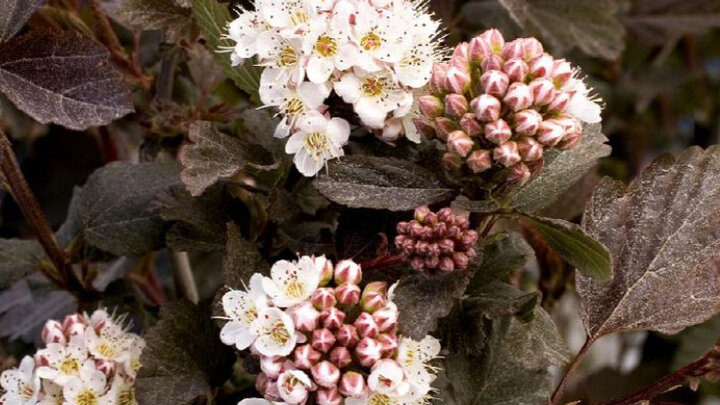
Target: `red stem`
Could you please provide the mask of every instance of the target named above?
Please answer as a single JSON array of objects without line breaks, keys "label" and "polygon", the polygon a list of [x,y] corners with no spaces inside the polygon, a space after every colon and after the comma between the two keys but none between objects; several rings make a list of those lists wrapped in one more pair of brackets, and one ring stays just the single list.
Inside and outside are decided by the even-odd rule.
[{"label": "red stem", "polygon": [[375,270],[395,266],[404,263],[404,258],[400,255],[383,255],[360,263],[361,268],[365,271],[370,270]]},{"label": "red stem", "polygon": [[571,363],[552,396],[548,404],[553,404],[557,405],[562,398],[572,378],[581,362],[594,342],[589,336],[588,336],[585,342]]}]

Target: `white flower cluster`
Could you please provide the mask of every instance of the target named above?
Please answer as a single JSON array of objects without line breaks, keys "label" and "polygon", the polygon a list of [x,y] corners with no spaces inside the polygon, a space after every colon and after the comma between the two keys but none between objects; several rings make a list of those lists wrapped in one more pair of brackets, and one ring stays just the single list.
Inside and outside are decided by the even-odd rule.
[{"label": "white flower cluster", "polygon": [[113,317],[104,310],[96,310],[92,315],[78,314],[67,316],[62,323],[52,320],[47,322],[43,329],[42,338],[47,347],[37,351],[34,357],[26,356],[18,368],[6,370],[0,376],[0,385],[4,393],[0,398],[1,405],[136,405],[134,390],[134,380],[140,365],[139,356],[146,343],[140,336],[126,331],[123,317]]},{"label": "white flower cluster", "polygon": [[221,331],[221,341],[242,350],[249,349],[260,358],[261,373],[257,376],[256,387],[263,397],[242,400],[240,405],[303,404],[310,401],[321,405],[422,404],[427,402],[436,370],[428,363],[439,355],[440,342],[429,335],[419,342],[397,334],[398,309],[392,301],[393,286],[388,290],[385,282],[370,282],[363,289],[359,286],[362,276],[361,266],[350,260],[344,260],[334,265],[324,257],[303,256],[297,262],[279,261],[273,265],[270,277],[254,274],[246,291],[232,290],[223,295],[222,305],[228,321]]},{"label": "white flower cluster", "polygon": [[433,63],[442,59],[438,43],[439,22],[432,19],[424,0],[255,0],[255,11],[240,9],[240,16],[230,23],[228,37],[237,43],[232,50],[231,58],[234,65],[242,64],[246,58],[257,57],[259,65],[264,67],[259,90],[262,102],[267,106],[276,107],[283,118],[275,133],[280,138],[292,135],[286,146],[286,152],[295,154],[294,163],[303,175],[312,176],[324,166],[326,160],[344,155],[342,148],[348,141],[350,126],[344,119],[330,117],[324,103],[332,90],[354,109],[363,124],[387,141],[397,140],[403,133],[410,141],[419,142],[420,138],[412,120],[417,111],[414,92],[427,84],[431,76]]}]

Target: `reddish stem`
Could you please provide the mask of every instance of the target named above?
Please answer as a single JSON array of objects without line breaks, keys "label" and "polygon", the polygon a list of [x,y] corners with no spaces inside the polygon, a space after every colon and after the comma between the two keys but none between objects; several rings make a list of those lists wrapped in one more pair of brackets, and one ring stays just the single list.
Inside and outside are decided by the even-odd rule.
[{"label": "reddish stem", "polygon": [[553,404],[557,405],[562,398],[570,382],[578,367],[584,358],[594,341],[588,336],[585,342],[571,363],[552,396],[548,404]]},{"label": "reddish stem", "polygon": [[404,263],[404,258],[400,255],[383,255],[360,263],[361,268],[366,271],[369,270],[374,270],[391,267]]}]

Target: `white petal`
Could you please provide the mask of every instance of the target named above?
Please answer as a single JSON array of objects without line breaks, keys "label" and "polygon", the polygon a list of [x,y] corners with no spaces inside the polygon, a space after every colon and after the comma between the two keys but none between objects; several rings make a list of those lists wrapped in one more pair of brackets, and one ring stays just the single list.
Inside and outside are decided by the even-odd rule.
[{"label": "white petal", "polygon": [[327,125],[327,132],[330,137],[335,144],[340,145],[345,145],[349,137],[350,131],[350,127],[349,123],[345,119],[335,117],[330,120]]},{"label": "white petal", "polygon": [[306,149],[302,149],[295,155],[293,161],[296,167],[300,173],[307,177],[311,177],[317,174],[324,165],[324,159],[316,159],[308,153]]},{"label": "white petal", "polygon": [[314,83],[324,83],[329,79],[334,69],[334,62],[333,58],[328,58],[314,55],[308,60],[307,75],[309,80]]},{"label": "white petal", "polygon": [[302,132],[307,134],[317,132],[325,132],[327,126],[328,120],[323,115],[316,111],[313,111],[300,118],[297,124],[299,128]]},{"label": "white petal", "polygon": [[[315,109],[322,105],[332,89],[328,83],[324,82],[319,84],[308,82],[303,82],[297,86],[297,92],[300,98],[306,106],[308,108]],[[310,71],[308,67],[308,74]]]},{"label": "white petal", "polygon": [[301,132],[297,132],[290,137],[287,142],[285,148],[286,153],[291,154],[296,153],[304,147],[305,141],[305,134]]},{"label": "white petal", "polygon": [[276,138],[284,138],[288,136],[290,132],[291,128],[291,126],[289,123],[289,117],[284,117],[278,124],[274,132],[273,136]]},{"label": "white petal", "polygon": [[360,98],[361,94],[360,83],[360,79],[353,73],[348,73],[343,75],[340,81],[336,82],[334,85],[335,92],[347,103],[353,104]]},{"label": "white petal", "polygon": [[357,113],[364,124],[371,128],[378,129],[383,128],[385,120],[388,111],[372,98],[366,97],[362,97],[355,105],[355,112]]},{"label": "white petal", "polygon": [[223,326],[220,333],[220,337],[222,342],[227,345],[235,345],[240,350],[247,349],[255,340],[256,336],[252,334],[245,323],[234,321],[230,321]]},{"label": "white petal", "polygon": [[343,71],[349,69],[354,66],[356,62],[360,57],[360,52],[358,48],[354,45],[350,43],[345,43],[340,49],[335,59],[335,65],[337,69]]}]

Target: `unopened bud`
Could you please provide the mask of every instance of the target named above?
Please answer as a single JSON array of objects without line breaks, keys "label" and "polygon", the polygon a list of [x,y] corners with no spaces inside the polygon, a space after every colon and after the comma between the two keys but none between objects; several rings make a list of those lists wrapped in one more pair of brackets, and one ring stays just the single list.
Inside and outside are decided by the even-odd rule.
[{"label": "unopened bud", "polygon": [[443,102],[438,97],[431,95],[425,95],[418,98],[418,106],[423,116],[433,119],[439,116],[443,115],[445,110]]},{"label": "unopened bud", "polygon": [[562,125],[553,119],[549,119],[542,122],[538,130],[537,137],[538,141],[544,145],[549,146],[555,146],[561,141],[565,134],[565,131]]},{"label": "unopened bud", "polygon": [[332,280],[333,274],[333,266],[332,262],[323,255],[319,257],[314,258],[316,268],[320,275],[320,279],[319,286],[321,287],[326,285]]},{"label": "unopened bud", "polygon": [[341,379],[339,386],[339,390],[341,394],[347,397],[355,398],[359,398],[364,396],[366,392],[366,383],[364,378],[359,372],[349,371],[344,373]]},{"label": "unopened bud", "polygon": [[414,220],[420,223],[424,222],[426,217],[433,212],[430,209],[427,205],[423,205],[418,207],[414,210]]},{"label": "unopened bud", "polygon": [[528,61],[543,54],[544,50],[542,45],[540,41],[533,37],[523,38],[522,37],[521,41],[524,53],[524,59]]},{"label": "unopened bud", "polygon": [[512,135],[512,131],[510,127],[507,122],[502,119],[498,119],[485,125],[484,132],[485,138],[489,141],[495,144],[502,144],[506,142],[510,139]]},{"label": "unopened bud", "polygon": [[504,39],[502,35],[499,30],[495,29],[489,29],[479,35],[479,37],[489,43],[494,53],[499,54],[502,50],[505,43]]},{"label": "unopened bud", "polygon": [[428,139],[433,139],[437,135],[436,130],[432,122],[428,118],[422,117],[414,117],[412,121],[415,126],[418,132]]},{"label": "unopened bud", "polygon": [[338,367],[342,369],[348,366],[352,361],[352,356],[348,348],[343,346],[335,346],[331,351],[329,357],[330,361]]},{"label": "unopened bud", "polygon": [[335,270],[334,278],[336,284],[348,283],[353,284],[357,284],[361,281],[362,277],[362,273],[360,265],[351,260],[347,259],[341,261],[336,265]]},{"label": "unopened bud", "polygon": [[469,263],[469,259],[468,257],[465,253],[461,252],[455,252],[452,257],[456,269],[466,269]]},{"label": "unopened bud", "polygon": [[469,44],[466,42],[462,42],[455,47],[453,51],[453,55],[451,56],[450,63],[451,67],[454,66],[465,70],[469,69],[470,60],[469,57]]},{"label": "unopened bud", "polygon": [[465,113],[460,119],[459,123],[461,128],[468,136],[473,137],[480,135],[483,131],[482,125],[478,121],[475,114],[471,113]]},{"label": "unopened bud", "polygon": [[436,129],[438,138],[443,141],[447,141],[449,134],[454,131],[459,129],[459,125],[454,121],[446,117],[437,117],[435,120]]},{"label": "unopened bud", "polygon": [[493,160],[506,167],[512,166],[519,162],[520,162],[521,158],[518,152],[517,148],[517,144],[513,141],[508,141],[496,147],[493,151]]},{"label": "unopened bud", "polygon": [[534,135],[537,131],[542,121],[542,117],[540,113],[533,109],[529,109],[520,111],[515,114],[515,130],[518,134],[523,135],[530,136]]},{"label": "unopened bud", "polygon": [[48,320],[45,324],[42,330],[41,335],[42,340],[46,345],[50,343],[58,343],[63,345],[67,343],[67,340],[63,332],[62,325],[58,321],[52,320]]},{"label": "unopened bud", "polygon": [[498,97],[503,97],[508,89],[509,81],[508,75],[499,70],[488,70],[481,76],[480,80],[485,93]]},{"label": "unopened bud", "polygon": [[352,325],[347,325],[347,324],[340,327],[336,334],[337,343],[345,347],[351,348],[356,345],[360,338],[355,327]]},{"label": "unopened bud", "polygon": [[[492,167],[492,159],[489,151],[480,149],[472,152],[468,157],[466,161],[470,170],[476,173],[480,173],[486,171]],[[442,245],[441,248],[442,251]]]},{"label": "unopened bud", "polygon": [[517,81],[524,82],[529,72],[529,67],[525,61],[521,59],[510,59],[505,62],[503,66],[503,70],[508,76],[511,81]]},{"label": "unopened bud", "polygon": [[523,161],[534,161],[542,158],[544,149],[542,145],[538,141],[533,138],[525,138],[517,142],[518,146],[518,151]]},{"label": "unopened bud", "polygon": [[378,326],[372,315],[363,311],[357,318],[354,323],[355,328],[360,336],[361,338],[369,337],[373,337],[377,335],[380,331]]},{"label": "unopened bud", "polygon": [[391,332],[386,333],[382,333],[377,336],[376,339],[382,346],[382,357],[386,358],[393,356],[399,344],[398,338],[396,334]]},{"label": "unopened bud", "polygon": [[449,134],[447,144],[449,150],[453,152],[462,157],[466,157],[470,152],[474,145],[473,141],[466,133],[461,130],[457,130]]},{"label": "unopened bud", "polygon": [[455,265],[453,259],[449,256],[443,256],[437,268],[442,273],[450,273],[454,271],[455,267]]},{"label": "unopened bud", "polygon": [[374,312],[372,316],[379,329],[380,332],[387,332],[392,330],[396,327],[398,318],[398,311],[396,308],[389,306],[386,307]]},{"label": "unopened bud", "polygon": [[520,111],[529,108],[533,103],[533,95],[528,85],[523,83],[515,82],[510,85],[503,99],[504,102],[514,111]]},{"label": "unopened bud", "polygon": [[489,122],[499,119],[501,111],[501,102],[494,96],[487,94],[482,94],[471,101],[470,106],[475,113],[476,116],[480,121]]},{"label": "unopened bud", "polygon": [[519,163],[509,168],[508,173],[507,182],[512,185],[519,186],[523,185],[528,181],[531,176],[530,170],[524,163]]},{"label": "unopened bud", "polygon": [[501,56],[497,55],[498,54],[493,54],[486,58],[481,62],[481,68],[484,73],[489,71],[496,70],[501,71],[503,66],[504,61]]},{"label": "unopened bud", "polygon": [[311,372],[314,382],[321,387],[330,388],[336,386],[340,378],[340,371],[338,367],[329,361],[325,360],[318,363],[311,368]]},{"label": "unopened bud", "polygon": [[533,95],[534,104],[539,106],[543,106],[549,104],[553,99],[555,91],[555,88],[553,84],[549,79],[545,78],[537,78],[530,82],[528,86],[529,86]]},{"label": "unopened bud", "polygon": [[463,94],[469,90],[471,82],[471,76],[468,70],[460,68],[456,66],[452,66],[447,70],[447,75],[445,81],[445,85],[446,89],[454,93]]},{"label": "unopened bud", "polygon": [[99,371],[106,375],[106,377],[108,377],[114,373],[116,365],[116,363],[112,361],[100,359],[95,361],[95,368]]},{"label": "unopened bud", "polygon": [[361,302],[362,310],[371,313],[381,308],[386,304],[387,294],[387,283],[380,281],[376,282],[372,282],[365,286],[364,290],[362,291]]},{"label": "unopened bud", "polygon": [[322,310],[333,307],[335,306],[337,301],[335,297],[334,289],[326,287],[324,288],[319,288],[315,291],[313,293],[311,297],[311,301],[314,307],[318,310]]},{"label": "unopened bud", "polygon": [[553,98],[548,106],[548,110],[555,112],[560,112],[564,111],[568,104],[570,100],[569,94],[563,91],[555,91]]},{"label": "unopened bud", "polygon": [[294,366],[299,369],[308,370],[319,361],[321,357],[321,353],[312,348],[311,344],[308,344],[297,347],[294,352]]},{"label": "unopened bud", "polygon": [[361,366],[368,367],[372,366],[373,364],[381,358],[382,347],[380,343],[370,337],[365,337],[360,340],[355,348],[356,357]]},{"label": "unopened bud", "polygon": [[344,283],[335,288],[336,297],[339,305],[347,307],[356,305],[359,301],[361,292],[360,287],[356,284],[352,284]]},{"label": "unopened bud", "polygon": [[464,114],[468,111],[468,104],[467,100],[463,95],[459,94],[452,93],[445,96],[444,102],[445,112],[447,116],[454,119],[458,119]]},{"label": "unopened bud", "polygon": [[501,52],[501,56],[505,59],[522,59],[524,56],[524,51],[521,39],[518,39],[505,43],[503,47]]},{"label": "unopened bud", "polygon": [[336,330],[340,328],[343,324],[346,316],[344,312],[334,307],[324,309],[320,315],[320,319],[321,319],[324,327],[331,330]]},{"label": "unopened bud", "polygon": [[339,405],[343,403],[343,398],[339,391],[337,387],[333,387],[329,388],[318,388],[316,396],[316,403],[319,405]]},{"label": "unopened bud", "polygon": [[442,155],[441,161],[446,170],[452,171],[460,169],[463,165],[463,158],[456,154],[451,152],[447,152]]},{"label": "unopened bud", "polygon": [[480,37],[474,37],[469,43],[469,57],[471,62],[475,64],[479,64],[486,58],[492,55],[492,49],[489,43]]},{"label": "unopened bud", "polygon": [[433,93],[441,94],[447,92],[447,89],[445,85],[448,70],[450,66],[445,63],[438,63],[436,62],[433,66],[431,79],[430,80],[430,86]]},{"label": "unopened bud", "polygon": [[312,303],[305,301],[294,306],[288,309],[288,312],[292,319],[296,329],[305,332],[310,332],[317,328],[320,313],[315,309]]},{"label": "unopened bud", "polygon": [[263,373],[269,377],[274,379],[278,377],[285,369],[285,363],[287,359],[282,356],[260,356],[260,367]]},{"label": "unopened bud", "polygon": [[317,329],[313,331],[312,338],[312,348],[322,353],[326,353],[332,348],[335,343],[336,339],[332,332],[326,328],[321,329]]},{"label": "unopened bud", "polygon": [[440,249],[440,253],[445,254],[451,253],[455,251],[455,243],[453,240],[449,239],[442,239],[438,244]]},{"label": "unopened bud", "polygon": [[531,60],[530,65],[530,73],[533,77],[538,78],[546,78],[550,76],[552,72],[554,64],[554,59],[551,55],[547,54],[541,54]]},{"label": "unopened bud", "polygon": [[423,257],[419,256],[415,256],[410,260],[410,264],[412,268],[418,271],[422,271],[425,267],[425,260]]},{"label": "unopened bud", "polygon": [[573,73],[571,64],[563,59],[554,61],[552,73],[552,79],[554,83],[559,88],[569,80]]}]

